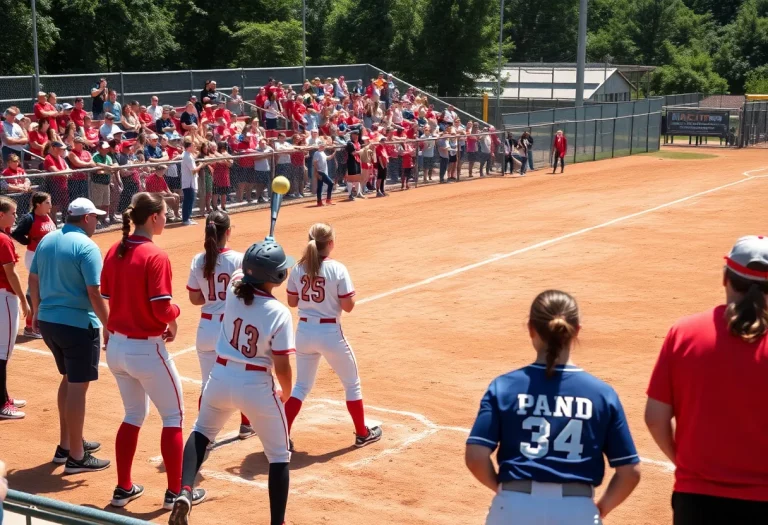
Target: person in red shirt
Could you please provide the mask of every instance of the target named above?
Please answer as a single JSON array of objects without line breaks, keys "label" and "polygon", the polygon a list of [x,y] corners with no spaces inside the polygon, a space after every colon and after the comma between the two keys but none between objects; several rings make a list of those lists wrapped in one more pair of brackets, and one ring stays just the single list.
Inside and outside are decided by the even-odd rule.
[{"label": "person in red shirt", "polygon": [[[245,199],[248,203],[252,203],[252,193],[255,183],[255,173],[254,169],[255,163],[255,157],[251,156],[238,158],[233,167],[233,182],[236,186],[235,202]],[[254,153],[255,147],[245,132],[239,136],[239,141],[234,149],[234,155],[244,155]],[[261,195],[258,195],[258,200],[261,200]]]},{"label": "person in red shirt", "polygon": [[562,131],[563,130],[558,130],[553,141],[552,153],[553,155],[553,170],[552,174],[555,174],[559,160],[561,167],[561,173],[563,173],[565,163],[564,159],[567,151],[567,140]]},{"label": "person in red shirt", "polygon": [[44,119],[40,121],[32,124],[28,133],[29,143],[29,151],[37,157],[44,158],[43,152],[49,140],[48,137],[48,130],[50,126],[48,119]]},{"label": "person in red shirt", "polygon": [[83,98],[79,97],[75,99],[74,109],[71,111],[70,116],[71,121],[74,122],[78,129],[82,129],[84,126],[84,118],[88,115],[84,109],[84,103]]},{"label": "person in red shirt", "polygon": [[[36,192],[32,195],[31,204],[31,211],[21,219],[11,235],[18,243],[27,247],[24,259],[25,267],[29,272],[37,246],[44,236],[51,232],[56,230],[56,226],[49,216],[51,205],[51,198],[49,194],[44,192]],[[33,328],[32,321],[34,313],[32,310],[27,318],[23,336],[35,339],[42,339],[41,333]],[[30,311],[32,306],[30,302]]]},{"label": "person in red shirt", "polygon": [[376,157],[376,166],[377,172],[376,176],[377,180],[377,197],[384,197],[389,195],[384,191],[387,173],[387,167],[389,159],[387,145],[383,144],[387,139],[383,136],[378,137],[378,144],[375,149]]},{"label": "person in red shirt", "polygon": [[139,109],[138,118],[145,132],[154,132],[155,128],[155,121],[152,115],[148,111],[146,106],[141,105]]},{"label": "person in red shirt", "polygon": [[34,105],[34,114],[38,122],[44,119],[48,121],[50,127],[54,129],[57,133],[59,131],[56,118],[58,116],[58,112],[54,106],[48,102],[46,92],[39,92],[37,101]]},{"label": "person in red shirt", "polygon": [[[411,142],[404,142],[401,147],[400,154],[402,161],[402,165],[403,169],[401,173],[401,190],[405,189],[405,190],[409,189],[409,179],[412,177],[414,165],[414,159],[413,155],[415,150]],[[417,184],[417,177],[416,182]]]},{"label": "person in red shirt", "polygon": [[725,303],[677,321],[668,332],[650,380],[645,416],[646,423],[653,438],[661,450],[675,466],[675,482],[672,500],[675,525],[720,525],[765,523],[768,510],[768,442],[766,411],[768,404],[768,251],[768,236],[746,236],[738,240],[726,258],[722,282],[725,289]]},{"label": "person in red shirt", "polygon": [[[161,195],[139,192],[132,199],[131,206],[123,212],[123,238],[110,248],[105,258],[101,278],[101,295],[109,301],[107,363],[117,382],[125,410],[125,416],[116,436],[115,449],[118,482],[110,505],[121,507],[144,494],[143,486],[133,483],[131,472],[140,430],[149,409],[149,400],[155,405],[163,421],[160,447],[167,478],[167,488],[162,508],[170,509],[181,490],[182,455],[183,451],[182,426],[184,412],[181,380],[165,344],[175,340],[180,307],[172,303],[172,271],[168,255],[153,243],[153,237],[162,234],[166,223],[166,205]],[[195,503],[201,502],[205,496],[204,491],[197,491]],[[135,231],[129,236],[132,223]]]},{"label": "person in red shirt", "polygon": [[165,175],[167,170],[166,166],[157,166],[154,171],[145,181],[145,186],[146,192],[159,195],[164,199],[167,207],[170,207],[174,214],[171,220],[173,222],[182,219],[179,210],[180,199],[178,195],[170,191],[165,179]]},{"label": "person in red shirt", "polygon": [[8,178],[0,179],[0,190],[6,193],[26,193],[30,191],[31,183],[29,179],[25,177],[26,173],[21,166],[21,162],[19,156],[15,154],[11,154],[8,158],[7,163],[8,167],[2,171],[2,177],[10,177]]},{"label": "person in red shirt", "polygon": [[27,404],[24,400],[10,398],[7,391],[7,365],[13,350],[18,330],[19,314],[20,309],[23,316],[27,317],[30,311],[15,268],[18,258],[13,241],[8,233],[16,220],[16,203],[8,197],[0,197],[0,264],[4,270],[0,274],[0,309],[5,309],[0,318],[0,419],[21,419],[26,415],[18,409]]},{"label": "person in red shirt", "polygon": [[226,212],[226,202],[227,196],[230,190],[230,169],[233,163],[232,157],[228,154],[226,142],[222,141],[217,143],[217,149],[212,155],[221,159],[213,164],[213,207],[217,208],[217,201],[220,201],[222,210]]},{"label": "person in red shirt", "polygon": [[222,99],[218,102],[218,105],[213,114],[215,122],[219,122],[223,118],[227,127],[232,123],[232,115],[230,111],[226,107],[226,101]]},{"label": "person in red shirt", "polygon": [[[51,195],[52,199],[51,218],[55,223],[58,212],[67,208],[69,203],[68,186],[68,177],[65,175],[50,175],[47,181],[48,191]],[[57,142],[51,142],[49,145],[49,152],[46,156],[43,164],[44,170],[53,173],[64,171],[69,169],[64,158],[64,144]]]}]

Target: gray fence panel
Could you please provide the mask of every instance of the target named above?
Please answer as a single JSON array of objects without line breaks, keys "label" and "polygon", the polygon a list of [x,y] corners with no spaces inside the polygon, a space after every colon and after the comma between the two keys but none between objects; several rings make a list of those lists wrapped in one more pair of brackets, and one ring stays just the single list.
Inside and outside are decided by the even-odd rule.
[{"label": "gray fence panel", "polygon": [[587,121],[581,120],[576,123],[577,133],[575,137],[576,161],[581,162],[593,161],[595,159],[596,139],[596,121]]},{"label": "gray fence panel", "polygon": [[630,155],[630,144],[632,129],[632,118],[615,118],[614,135],[613,156],[616,157]]},{"label": "gray fence panel", "polygon": [[648,151],[658,151],[660,147],[661,133],[661,113],[654,113],[649,115],[648,116]]},{"label": "gray fence panel", "polygon": [[595,160],[609,158],[613,157],[614,130],[615,124],[615,119],[608,120],[599,120],[595,122],[596,126],[595,133],[596,133]]},{"label": "gray fence panel", "polygon": [[561,109],[554,109],[553,121],[556,122],[569,121],[573,121],[577,120],[576,108],[565,108]]},{"label": "gray fence panel", "polygon": [[584,115],[583,120],[591,120],[603,118],[602,106],[584,106]]},{"label": "gray fence panel", "polygon": [[528,126],[529,122],[529,113],[516,113],[514,114],[510,114],[504,115],[503,119],[504,119],[503,123],[505,127],[515,128]]},{"label": "gray fence panel", "polygon": [[618,116],[617,109],[617,104],[604,104],[601,106],[602,110],[602,118],[614,118]]},{"label": "gray fence panel", "polygon": [[647,143],[648,139],[648,115],[641,115],[639,114],[632,117],[633,122],[632,127],[633,132],[632,135],[632,153],[634,154],[648,151]]},{"label": "gray fence panel", "polygon": [[616,108],[616,116],[619,117],[633,115],[634,113],[634,102],[622,102],[615,104]]},{"label": "gray fence panel", "polygon": [[543,110],[529,113],[530,117],[529,118],[530,125],[546,123],[551,123],[555,121],[555,110]]}]

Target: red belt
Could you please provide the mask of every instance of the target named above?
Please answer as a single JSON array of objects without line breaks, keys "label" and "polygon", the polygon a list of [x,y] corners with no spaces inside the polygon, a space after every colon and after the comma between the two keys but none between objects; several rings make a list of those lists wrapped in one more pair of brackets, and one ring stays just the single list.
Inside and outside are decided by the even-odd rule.
[{"label": "red belt", "polygon": [[213,320],[214,316],[217,316],[219,321],[223,320],[223,314],[215,314],[201,313],[201,318],[204,319],[209,320]]},{"label": "red belt", "polygon": [[[147,340],[151,338],[149,337],[161,337],[159,336],[130,336],[125,334],[119,333],[117,335],[125,337],[130,340]],[[115,332],[110,331],[110,335],[115,335]]]},{"label": "red belt", "polygon": [[[320,324],[336,324],[337,320],[334,318],[321,318],[319,321]],[[300,322],[308,322],[307,318],[303,317],[301,319],[300,317]]]},{"label": "red belt", "polygon": [[[244,369],[247,371],[257,371],[266,372],[269,370],[266,368],[261,366],[246,364]],[[225,359],[217,355],[216,363],[220,364],[223,366],[227,366],[228,360]]]}]

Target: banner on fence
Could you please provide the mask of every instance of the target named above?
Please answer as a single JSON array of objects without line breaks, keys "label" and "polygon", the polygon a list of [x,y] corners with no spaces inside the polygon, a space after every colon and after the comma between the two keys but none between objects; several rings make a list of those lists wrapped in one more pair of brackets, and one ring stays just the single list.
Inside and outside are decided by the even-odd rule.
[{"label": "banner on fence", "polygon": [[670,135],[705,136],[727,136],[729,132],[729,121],[730,113],[727,111],[703,110],[668,110],[666,122],[666,133]]}]

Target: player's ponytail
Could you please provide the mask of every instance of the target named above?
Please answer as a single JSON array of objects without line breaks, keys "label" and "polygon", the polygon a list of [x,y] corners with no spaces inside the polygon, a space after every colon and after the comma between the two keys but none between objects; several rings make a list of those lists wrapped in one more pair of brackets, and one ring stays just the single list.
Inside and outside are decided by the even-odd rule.
[{"label": "player's ponytail", "polygon": [[235,296],[242,301],[245,305],[250,306],[253,302],[255,294],[255,290],[253,286],[240,280],[233,284],[233,291]]},{"label": "player's ponytail", "polygon": [[123,258],[128,248],[127,240],[130,234],[131,222],[136,226],[143,226],[151,216],[159,213],[163,213],[165,209],[165,204],[163,198],[160,194],[141,192],[134,195],[130,205],[122,212],[122,237],[116,253],[119,258]]},{"label": "player's ponytail", "polygon": [[328,249],[329,245],[335,238],[335,234],[333,229],[330,225],[323,223],[316,223],[310,228],[308,243],[301,258],[298,263],[304,270],[306,275],[313,280],[319,273],[323,258],[328,255]]},{"label": "player's ponytail", "polygon": [[[768,294],[768,282],[751,280],[738,275],[730,269],[726,269],[726,278],[733,289],[741,295],[740,299],[728,304],[725,315],[729,331],[734,335],[749,343],[758,342],[768,331],[768,304],[766,300],[766,294]],[[758,263],[750,263],[746,268],[764,272],[768,271],[768,266]]]},{"label": "player's ponytail", "polygon": [[204,246],[205,250],[203,270],[203,275],[206,279],[210,278],[214,274],[222,241],[226,238],[226,234],[230,227],[230,219],[227,213],[219,210],[215,210],[206,217],[205,236]]},{"label": "player's ponytail", "polygon": [[547,376],[551,377],[554,373],[554,368],[558,359],[563,351],[569,349],[578,332],[580,324],[578,306],[576,300],[567,293],[556,290],[548,290],[538,295],[531,305],[529,323],[546,345],[546,351],[545,355]]}]

